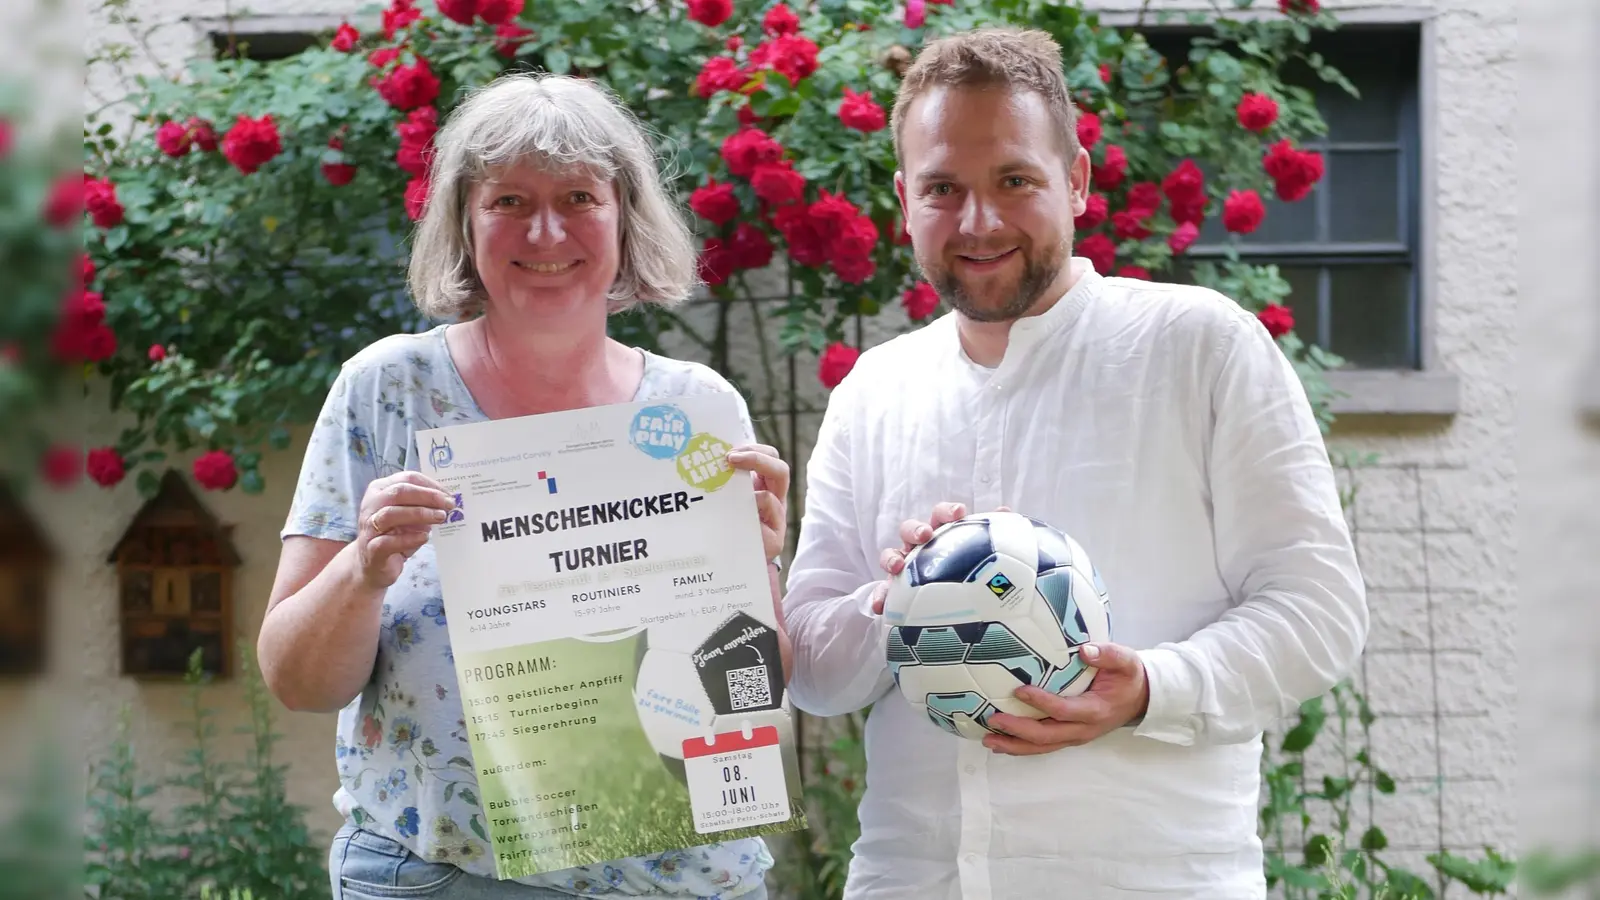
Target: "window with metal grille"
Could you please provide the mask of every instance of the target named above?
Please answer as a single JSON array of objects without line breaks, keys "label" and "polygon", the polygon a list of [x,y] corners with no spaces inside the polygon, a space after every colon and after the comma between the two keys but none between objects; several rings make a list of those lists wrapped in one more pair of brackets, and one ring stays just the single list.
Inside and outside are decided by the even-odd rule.
[{"label": "window with metal grille", "polygon": [[[1422,366],[1419,292],[1419,30],[1414,26],[1350,26],[1314,37],[1311,48],[1348,78],[1361,93],[1358,99],[1299,64],[1284,73],[1286,80],[1313,91],[1329,133],[1299,145],[1323,153],[1326,175],[1309,196],[1296,203],[1284,203],[1266,193],[1267,216],[1258,231],[1241,237],[1227,234],[1217,215],[1209,218],[1188,255],[1195,260],[1219,258],[1232,240],[1246,262],[1276,264],[1294,289],[1287,303],[1294,312],[1299,336],[1345,358],[1352,369],[1416,369]],[[1146,32],[1151,45],[1175,66],[1186,57],[1191,32],[1159,29]],[[1175,277],[1189,278],[1184,266]]]}]

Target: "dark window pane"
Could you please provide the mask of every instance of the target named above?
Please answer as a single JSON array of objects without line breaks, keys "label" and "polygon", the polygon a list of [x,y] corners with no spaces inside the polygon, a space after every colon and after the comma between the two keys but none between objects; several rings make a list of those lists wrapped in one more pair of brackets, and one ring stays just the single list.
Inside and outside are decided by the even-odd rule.
[{"label": "dark window pane", "polygon": [[1409,313],[1411,269],[1403,265],[1364,265],[1331,268],[1331,351],[1347,359],[1352,366],[1379,368],[1409,367],[1414,364]]},{"label": "dark window pane", "polygon": [[1399,210],[1405,199],[1402,195],[1399,173],[1399,153],[1394,151],[1375,152],[1334,152],[1327,157],[1330,210],[1330,240],[1337,242],[1400,241]]},{"label": "dark window pane", "polygon": [[1317,92],[1317,104],[1329,129],[1325,140],[1336,142],[1393,142],[1399,139],[1401,95],[1395,72],[1380,70],[1374,72],[1365,68],[1371,64],[1369,60],[1341,58],[1331,62],[1360,90],[1360,97],[1352,96],[1337,85],[1322,86]]}]

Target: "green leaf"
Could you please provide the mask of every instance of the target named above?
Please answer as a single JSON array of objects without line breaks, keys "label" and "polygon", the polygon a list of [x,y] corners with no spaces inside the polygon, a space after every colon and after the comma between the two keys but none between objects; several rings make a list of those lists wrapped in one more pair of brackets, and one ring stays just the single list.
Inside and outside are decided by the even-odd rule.
[{"label": "green leaf", "polygon": [[[480,838],[486,842],[490,840],[484,829],[480,814],[474,814],[471,818],[469,823],[471,828]],[[462,794],[466,793],[464,788]]]},{"label": "green leaf", "polygon": [[1377,791],[1384,794],[1393,794],[1396,789],[1396,784],[1393,778],[1388,773],[1381,770],[1374,771],[1374,785]]},{"label": "green leaf", "polygon": [[1368,828],[1363,834],[1360,841],[1361,849],[1369,851],[1380,851],[1387,848],[1388,844],[1387,837],[1381,828],[1375,825]]},{"label": "green leaf", "polygon": [[264,489],[264,481],[258,469],[251,468],[241,472],[239,478],[239,486],[244,493],[253,495],[262,493]]},{"label": "green leaf", "polygon": [[458,792],[464,801],[475,806],[481,806],[478,799],[474,793],[470,788],[463,786]]},{"label": "green leaf", "polygon": [[275,426],[269,431],[268,440],[271,447],[276,450],[283,450],[288,448],[291,438],[290,432],[282,426]]},{"label": "green leaf", "polygon": [[547,70],[558,75],[565,74],[571,69],[571,59],[568,52],[556,46],[544,54],[544,65]]},{"label": "green leaf", "polygon": [[448,782],[444,794],[444,800],[447,804],[451,800],[458,785],[458,782]]},{"label": "green leaf", "polygon": [[146,500],[154,497],[159,492],[160,478],[153,472],[147,469],[139,472],[136,481],[136,485],[139,495]]},{"label": "green leaf", "polygon": [[1327,863],[1332,854],[1332,841],[1328,836],[1319,834],[1311,837],[1306,843],[1303,850],[1306,866],[1311,867],[1320,867]]}]

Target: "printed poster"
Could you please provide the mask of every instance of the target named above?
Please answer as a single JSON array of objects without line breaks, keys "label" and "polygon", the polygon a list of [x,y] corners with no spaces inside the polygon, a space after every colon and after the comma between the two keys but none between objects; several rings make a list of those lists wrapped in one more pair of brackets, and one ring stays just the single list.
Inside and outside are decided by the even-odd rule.
[{"label": "printed poster", "polygon": [[743,434],[735,396],[721,393],[454,426],[417,433],[422,470],[455,495],[456,507],[433,537],[482,810],[471,826],[491,847],[500,879],[805,827],[793,720],[787,702],[768,573],[751,479],[726,464],[725,455]]}]

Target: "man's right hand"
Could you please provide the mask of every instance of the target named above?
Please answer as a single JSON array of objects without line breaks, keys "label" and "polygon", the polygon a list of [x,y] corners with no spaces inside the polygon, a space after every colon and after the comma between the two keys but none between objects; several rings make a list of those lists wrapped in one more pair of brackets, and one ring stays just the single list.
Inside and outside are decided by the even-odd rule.
[{"label": "man's right hand", "polygon": [[961,519],[967,515],[965,504],[945,502],[936,505],[928,521],[908,519],[901,523],[900,534],[903,544],[899,550],[887,548],[880,553],[880,565],[890,578],[879,582],[871,597],[871,607],[874,614],[882,614],[891,579],[904,570],[906,554],[931,538],[934,531],[945,524]]}]

